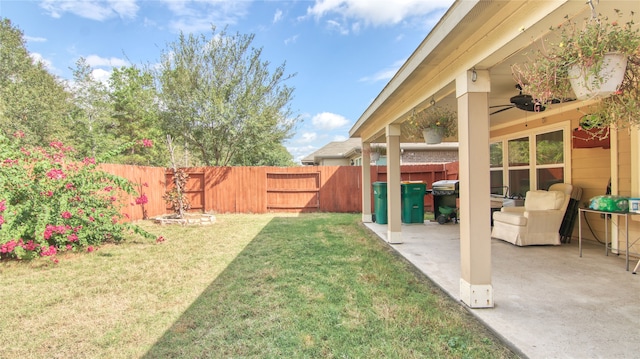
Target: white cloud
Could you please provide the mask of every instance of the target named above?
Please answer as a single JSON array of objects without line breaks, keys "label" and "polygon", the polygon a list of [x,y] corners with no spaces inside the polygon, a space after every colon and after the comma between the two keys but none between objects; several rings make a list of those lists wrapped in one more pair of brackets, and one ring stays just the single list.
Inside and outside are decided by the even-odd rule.
[{"label": "white cloud", "polygon": [[347,27],[346,27],[341,23],[337,21],[333,20],[327,20],[326,24],[329,29],[336,31],[342,35],[346,35],[349,34],[349,31]]},{"label": "white cloud", "polygon": [[362,24],[360,22],[356,22],[352,24],[351,27],[352,32],[357,33],[359,33],[362,27]]},{"label": "white cloud", "polygon": [[103,84],[107,84],[111,75],[111,73],[113,72],[102,69],[94,69],[91,74],[92,77],[96,80],[103,83]]},{"label": "white cloud", "polygon": [[298,38],[299,38],[299,35],[295,35],[293,36],[288,38],[284,40],[284,44],[287,45],[291,44],[296,43]]},{"label": "white cloud", "polygon": [[144,27],[157,27],[158,25],[158,23],[154,20],[147,17],[146,16],[143,20],[143,23]]},{"label": "white cloud", "polygon": [[274,15],[273,22],[274,23],[276,23],[283,19],[283,11],[279,9],[277,9]]},{"label": "white cloud", "polygon": [[33,53],[29,53],[29,55],[35,63],[42,63],[45,68],[52,72],[55,70],[52,64],[52,62],[46,59],[39,53],[31,52]]},{"label": "white cloud", "polygon": [[170,21],[169,26],[174,32],[182,32],[188,34],[192,33],[196,33],[206,31],[212,29],[212,24],[216,21],[213,19],[208,17],[202,18],[197,18],[180,18],[176,20]]},{"label": "white cloud", "polygon": [[339,128],[348,124],[348,120],[344,117],[340,115],[332,113],[327,112],[323,112],[314,116],[312,119],[312,124],[317,128],[323,130],[330,130],[334,129]]},{"label": "white cloud", "polygon": [[388,81],[394,76],[398,69],[389,68],[380,71],[370,76],[366,76],[361,78],[360,81],[363,82],[369,82]]},{"label": "white cloud", "polygon": [[47,40],[46,38],[40,37],[27,36],[23,37],[29,42],[46,42]]},{"label": "white cloud", "polygon": [[359,81],[364,82],[369,82],[388,81],[396,74],[398,70],[406,60],[399,60],[394,63],[386,68],[381,70],[370,76],[361,77]]},{"label": "white cloud", "polygon": [[309,146],[299,146],[301,147],[293,146],[286,146],[287,150],[291,154],[293,158],[296,163],[301,163],[302,159],[303,159],[308,156],[319,148],[311,145],[307,145]]},{"label": "white cloud", "polygon": [[129,62],[123,59],[113,57],[109,58],[103,58],[97,55],[89,55],[86,59],[88,65],[92,67],[115,67],[128,66]]},{"label": "white cloud", "polygon": [[163,0],[176,19],[171,21],[168,26],[177,32],[194,33],[210,30],[213,24],[220,28],[225,25],[237,23],[238,19],[242,18],[247,15],[251,2],[247,1],[225,1],[173,0]]},{"label": "white cloud", "polygon": [[342,18],[357,21],[362,21],[366,25],[380,26],[381,25],[391,25],[399,23],[409,17],[427,15],[439,9],[438,17],[440,17],[440,11],[447,9],[453,2],[453,0],[405,0],[383,1],[361,0],[316,0],[314,5],[307,8],[307,15],[315,17],[317,19],[327,16],[337,15]]},{"label": "white cloud", "polygon": [[54,18],[60,18],[66,13],[70,13],[85,18],[101,21],[114,17],[133,19],[136,17],[139,8],[135,0],[110,0],[102,1],[80,0],[43,0],[39,5],[44,9]]},{"label": "white cloud", "polygon": [[112,67],[130,66],[129,62],[123,59],[118,58],[114,57],[108,58],[104,58],[97,55],[90,55],[85,58],[86,64],[92,68],[91,76],[96,80],[108,86],[109,79],[112,73]]},{"label": "white cloud", "polygon": [[339,142],[345,141],[349,138],[343,135],[335,135],[332,141]]},{"label": "white cloud", "polygon": [[310,143],[314,141],[318,138],[317,133],[313,132],[303,132],[300,136],[300,138],[295,142],[300,143]]}]

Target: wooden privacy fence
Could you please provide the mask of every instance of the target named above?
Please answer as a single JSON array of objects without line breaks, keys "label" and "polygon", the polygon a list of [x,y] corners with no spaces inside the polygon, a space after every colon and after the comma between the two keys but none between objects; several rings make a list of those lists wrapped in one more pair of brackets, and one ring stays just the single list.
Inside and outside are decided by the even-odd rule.
[{"label": "wooden privacy fence", "polygon": [[[359,196],[354,196],[352,192],[361,189],[360,167],[344,166],[323,167],[209,167],[187,168],[189,175],[187,194],[194,210],[222,213],[260,213],[286,211],[303,212],[307,211],[350,212],[360,211],[361,206]],[[168,171],[166,180],[169,190],[173,185],[171,171]]]},{"label": "wooden privacy fence", "polygon": [[[224,213],[308,212],[312,211],[333,212],[362,212],[361,195],[362,191],[361,166],[305,166],[303,167],[194,167],[184,169],[190,175],[185,189],[193,211]],[[172,171],[164,168],[108,164],[100,166],[104,171],[127,178],[135,184],[139,191],[147,196],[149,202],[143,206],[126,206],[125,211],[132,220],[143,219],[143,208],[148,218],[172,212],[161,197],[174,186]],[[418,165],[401,166],[401,181],[424,181],[430,189],[433,182],[444,179],[457,179],[458,171],[458,162],[448,164]],[[371,182],[386,181],[386,166],[371,166]],[[425,197],[425,210],[430,211],[434,206],[430,195]],[[135,203],[135,197],[130,197],[130,203]]]},{"label": "wooden privacy fence", "polygon": [[[161,215],[167,213],[165,202],[162,198],[166,191],[165,180],[165,168],[127,165],[109,164],[100,164],[98,168],[104,171],[127,179],[133,183],[138,192],[138,196],[127,196],[121,200],[124,205],[122,213],[127,215],[133,220],[144,219],[143,210],[150,217]],[[148,197],[148,202],[143,205],[135,205],[135,198],[144,193]]]}]

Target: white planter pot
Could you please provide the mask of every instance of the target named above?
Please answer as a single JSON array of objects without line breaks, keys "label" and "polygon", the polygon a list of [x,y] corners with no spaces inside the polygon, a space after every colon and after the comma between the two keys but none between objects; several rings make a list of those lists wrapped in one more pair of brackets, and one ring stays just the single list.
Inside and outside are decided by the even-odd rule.
[{"label": "white planter pot", "polygon": [[423,136],[426,143],[427,144],[437,144],[442,142],[443,133],[442,129],[432,129],[428,128],[430,129],[424,129],[423,132]]},{"label": "white planter pot", "polygon": [[627,63],[627,58],[624,54],[610,53],[605,55],[602,67],[596,77],[589,68],[585,68],[575,65],[569,68],[568,74],[570,82],[576,96],[580,100],[585,100],[595,98],[602,98],[607,97],[616,92],[624,77]]}]

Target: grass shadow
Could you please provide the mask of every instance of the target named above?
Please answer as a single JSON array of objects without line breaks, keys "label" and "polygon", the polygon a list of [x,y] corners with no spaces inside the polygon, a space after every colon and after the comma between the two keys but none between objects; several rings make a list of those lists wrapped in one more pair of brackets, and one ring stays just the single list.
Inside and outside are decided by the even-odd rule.
[{"label": "grass shadow", "polygon": [[463,308],[413,269],[359,223],[359,214],[305,214],[300,216],[276,217],[270,221],[165,332],[143,358],[255,357],[385,357],[389,358],[478,357],[516,357],[513,353]]}]

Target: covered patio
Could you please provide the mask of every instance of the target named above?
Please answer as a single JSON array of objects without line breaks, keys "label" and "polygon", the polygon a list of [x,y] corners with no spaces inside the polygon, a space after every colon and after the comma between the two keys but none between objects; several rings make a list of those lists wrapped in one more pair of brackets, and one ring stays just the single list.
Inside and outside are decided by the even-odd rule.
[{"label": "covered patio", "polygon": [[[556,105],[546,102],[547,108],[515,106],[523,94],[516,86],[511,65],[525,63],[530,53],[540,48],[542,39],[553,36],[551,29],[566,20],[579,21],[597,12],[614,18],[616,13],[638,13],[637,1],[504,1],[456,0],[442,18],[352,127],[349,135],[362,140],[362,221],[376,230],[386,242],[401,251],[414,247],[413,241],[433,237],[432,228],[404,226],[401,219],[400,144],[407,141],[402,127],[416,111],[437,106],[457,108],[457,139],[459,146],[459,225],[453,227],[451,248],[406,250],[405,257],[420,263],[427,255],[432,262],[421,263],[435,270],[431,275],[446,273],[443,288],[474,311],[504,324],[502,334],[513,331],[511,314],[526,315],[522,329],[512,338],[536,340],[538,350],[551,350],[544,357],[563,356],[562,344],[575,343],[583,357],[611,357],[632,355],[625,349],[637,348],[639,327],[612,328],[604,335],[603,328],[621,317],[628,321],[638,318],[638,308],[629,308],[629,304],[638,306],[638,278],[621,268],[611,268],[613,275],[604,275],[604,264],[578,257],[576,233],[572,244],[548,248],[515,248],[491,238],[491,190],[499,186],[509,189],[504,195],[518,194],[519,199],[530,190],[546,190],[545,184],[553,182],[567,183],[583,189],[580,207],[586,207],[590,198],[606,194],[640,197],[640,131],[636,128],[626,131],[611,131],[607,146],[580,147],[576,139],[581,117],[595,108],[600,100],[596,98],[585,100],[568,99]],[[375,143],[386,143],[388,225],[378,228],[372,221],[370,150]],[[588,239],[601,238],[606,230],[615,250],[621,250],[621,226],[614,215],[611,228],[603,225],[603,217],[593,219],[599,233]],[[627,227],[632,239],[640,234],[640,222],[635,215]],[[595,355],[586,348],[605,347],[604,341],[610,341],[617,348]],[[557,157],[547,162],[543,158],[544,148],[552,148]],[[578,325],[563,324],[562,320],[581,320],[585,322]],[[578,333],[589,336],[591,341],[574,340]],[[629,252],[637,256],[639,242],[634,243]],[[475,310],[495,307],[500,314]],[[605,257],[603,247],[601,260],[611,261],[619,258]],[[583,293],[573,286],[584,285]],[[546,328],[554,320],[558,325]],[[558,261],[556,268],[549,261]],[[529,258],[533,252],[540,257]]]},{"label": "covered patio", "polygon": [[[579,257],[578,243],[576,239],[561,246],[540,246],[518,247],[506,242],[494,239],[490,242],[492,257],[492,282],[494,286],[495,307],[491,309],[467,309],[512,346],[517,353],[530,358],[630,358],[640,356],[640,346],[638,341],[640,310],[640,274],[634,276],[631,271],[636,262],[626,272],[624,255],[605,254],[604,245],[591,241],[583,241],[583,256]],[[454,299],[459,300],[461,270],[459,225],[451,223],[442,225],[428,221],[423,224],[402,224],[403,244],[388,244]],[[387,225],[364,223],[367,227],[387,243]]]}]

